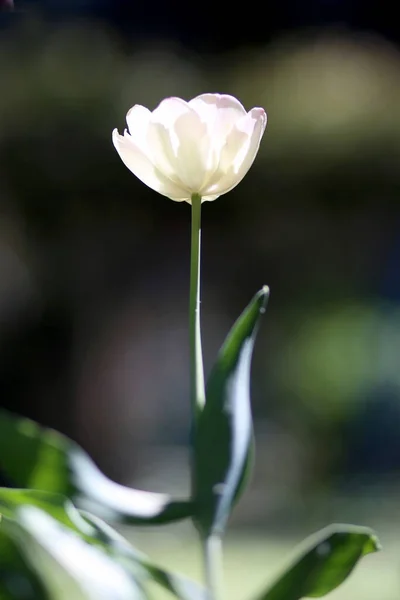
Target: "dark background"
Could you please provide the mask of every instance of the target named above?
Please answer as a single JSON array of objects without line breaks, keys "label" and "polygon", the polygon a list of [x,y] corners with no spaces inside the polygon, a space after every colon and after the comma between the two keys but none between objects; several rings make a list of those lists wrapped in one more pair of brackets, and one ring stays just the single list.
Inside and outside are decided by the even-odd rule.
[{"label": "dark background", "polygon": [[[374,32],[394,42],[399,42],[396,5],[388,2],[367,2],[347,0],[312,0],[301,2],[290,0],[260,3],[231,9],[229,3],[216,3],[209,0],[197,5],[181,1],[167,2],[138,3],[127,0],[23,0],[15,4],[16,14],[12,19],[25,18],[27,14],[38,14],[49,20],[63,22],[70,19],[86,19],[111,25],[129,43],[135,41],[159,37],[176,41],[190,49],[211,52],[231,50],[247,46],[262,46],[280,35],[301,29],[332,27],[342,27],[350,31]],[[12,0],[2,0],[2,5],[9,8],[13,4]]]},{"label": "dark background", "polygon": [[394,4],[327,0],[296,2],[285,1],[239,6],[223,3],[34,0],[1,4],[0,35],[0,405],[65,432],[84,446],[108,475],[124,483],[179,492],[187,487],[187,456],[189,401],[187,318],[189,265],[190,207],[172,202],[143,186],[123,165],[110,142],[113,127],[123,128],[126,111],[137,102],[153,109],[163,97],[174,94],[188,99],[205,91],[232,93],[248,108],[259,105],[267,109],[269,122],[256,162],[243,182],[229,194],[203,206],[202,314],[205,361],[207,372],[229,328],[256,290],[266,283],[271,287],[271,299],[255,350],[252,386],[259,459],[247,503],[238,514],[238,524],[279,526],[360,516],[363,509],[388,514],[387,501],[396,504],[400,470],[400,79],[399,28]]}]

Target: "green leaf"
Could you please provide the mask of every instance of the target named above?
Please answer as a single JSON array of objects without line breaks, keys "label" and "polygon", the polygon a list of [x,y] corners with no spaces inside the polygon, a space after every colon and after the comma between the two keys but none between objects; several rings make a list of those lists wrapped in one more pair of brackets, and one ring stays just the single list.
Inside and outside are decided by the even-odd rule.
[{"label": "green leaf", "polygon": [[[93,529],[80,514],[69,499],[61,495],[35,490],[0,488],[0,516],[7,520],[13,520],[17,511],[21,508],[27,506],[31,506],[43,510],[48,513],[61,524],[69,528],[77,534],[88,536],[87,541],[95,542],[97,538]],[[3,522],[0,521],[0,528]]]},{"label": "green leaf", "polygon": [[16,543],[44,586],[51,600],[131,600],[143,600],[147,597],[130,572],[100,547],[95,544],[91,545],[69,528],[51,517],[47,512],[33,505],[26,504],[16,510],[11,520],[6,519],[2,527],[12,540]]},{"label": "green leaf", "polygon": [[269,294],[268,288],[264,287],[254,298],[233,326],[220,352],[209,378],[206,390],[206,403],[198,420],[194,450],[194,520],[202,535],[221,535],[224,530],[233,505],[244,485],[248,470],[252,445],[252,419],[250,401],[250,373],[252,353],[260,316],[264,312]]},{"label": "green leaf", "polygon": [[265,592],[258,596],[257,600],[297,600],[307,597],[322,597],[336,588],[347,578],[361,558],[365,555],[380,549],[379,541],[373,531],[367,528],[350,525],[334,524],[322,530],[304,541],[298,552],[298,556],[269,589]]},{"label": "green leaf", "polygon": [[170,573],[153,564],[147,556],[132,546],[127,544],[126,540],[118,533],[98,518],[83,511],[81,513],[93,527],[95,527],[100,537],[104,539],[110,547],[115,547],[119,549],[119,552],[125,554],[126,558],[134,561],[139,564],[144,574],[143,576],[155,582],[167,591],[171,593],[181,600],[209,600],[209,593],[202,586],[183,576],[174,573]]},{"label": "green leaf", "polygon": [[13,542],[35,573],[51,600],[66,600],[72,598],[76,600],[140,600],[146,598],[142,586],[142,568],[132,561],[128,564],[124,564],[122,555],[114,546],[110,546],[75,508],[69,500],[61,495],[32,490],[24,490],[0,488],[0,532]]},{"label": "green leaf", "polygon": [[0,600],[49,600],[47,593],[36,573],[26,560],[23,555],[18,546],[10,537],[2,527],[0,521]]},{"label": "green leaf", "polygon": [[70,498],[73,502],[115,521],[132,524],[147,525],[168,523],[189,517],[192,513],[191,503],[186,501],[176,501],[166,494],[157,494],[125,487],[110,480],[102,473],[88,455],[76,444],[63,435],[53,430],[41,427],[29,419],[18,417],[4,411],[0,411],[0,469],[16,488],[29,488],[63,494]]},{"label": "green leaf", "polygon": [[[136,586],[138,581],[144,587],[147,581],[152,581],[182,600],[208,600],[209,596],[201,586],[180,575],[170,573],[154,565],[147,556],[138,551],[116,531],[102,520],[86,511],[78,511],[68,499],[60,495],[34,490],[20,490],[0,488],[0,512],[3,516],[3,523],[17,523],[19,529],[28,527],[20,516],[25,514],[36,515],[38,510],[53,520],[53,525],[42,515],[35,520],[41,524],[39,532],[28,530],[29,536],[35,535],[39,544],[50,544],[53,537],[57,541],[58,537],[64,538],[66,544],[77,546],[76,553],[83,552],[87,546],[95,549],[98,557],[99,552],[124,569]],[[69,581],[75,565],[69,563],[63,566],[70,572],[69,576],[58,574],[60,578],[67,577],[67,589],[71,588],[73,582]],[[63,557],[57,555],[59,544],[54,547],[46,546],[45,551],[55,554],[54,560],[60,561]],[[41,531],[46,531],[51,530],[49,536],[50,541],[40,539]],[[18,529],[13,528],[14,537],[18,540]],[[85,560],[98,560],[89,556]],[[67,532],[74,537],[68,539]],[[58,572],[57,564],[53,569]],[[3,526],[0,522],[0,534]],[[26,600],[34,600],[29,596]],[[81,543],[76,542],[77,537]],[[70,597],[76,597],[71,593]]]}]

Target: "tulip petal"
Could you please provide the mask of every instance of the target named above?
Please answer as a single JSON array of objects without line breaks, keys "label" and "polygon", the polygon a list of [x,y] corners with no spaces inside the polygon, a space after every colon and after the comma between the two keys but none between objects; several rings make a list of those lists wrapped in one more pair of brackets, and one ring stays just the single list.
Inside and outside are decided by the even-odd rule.
[{"label": "tulip petal", "polygon": [[[179,98],[171,97],[162,101],[152,114],[147,136],[153,163],[172,180],[182,187],[188,188],[193,191],[197,191],[196,182],[187,176],[187,168],[189,172],[194,161],[196,165],[197,176],[201,177],[198,157],[200,152],[198,147],[194,154],[192,148],[187,148],[187,139],[194,135],[192,121],[198,119],[194,112],[185,101]],[[186,123],[189,121],[188,125],[181,131],[180,123]]]},{"label": "tulip petal", "polygon": [[213,138],[213,143],[220,141],[220,147],[222,147],[227,136],[236,122],[246,115],[246,111],[241,103],[233,96],[221,94],[208,94],[199,95],[188,103],[199,115],[202,121],[208,124],[209,129],[209,133]]},{"label": "tulip petal", "polygon": [[209,201],[213,201],[219,197],[221,195],[219,194],[215,195],[210,195],[202,197],[202,202]]},{"label": "tulip petal", "polygon": [[267,123],[267,116],[263,108],[253,108],[248,114],[246,119],[236,125],[238,128],[242,128],[249,136],[249,143],[237,156],[235,168],[237,171],[239,177],[239,181],[245,176],[252,165],[258,152],[262,136],[263,136]]},{"label": "tulip petal", "polygon": [[174,131],[179,140],[176,156],[177,172],[180,180],[194,192],[198,192],[201,188],[207,176],[209,167],[209,153],[211,144],[207,132],[207,126],[200,121],[199,117],[195,111],[191,112],[178,118],[174,125]]},{"label": "tulip petal", "polygon": [[207,135],[207,126],[201,120],[198,114],[183,99],[173,97],[165,100],[153,111],[148,132],[148,142],[151,149],[153,161],[161,171],[178,184],[194,193],[198,192],[205,179],[210,167],[210,154],[211,142]]},{"label": "tulip petal", "polygon": [[219,167],[212,180],[209,181],[207,188],[203,190],[203,195],[224,194],[231,190],[241,181],[248,171],[253,163],[259,148],[260,142],[266,126],[267,118],[265,111],[261,108],[253,108],[247,115],[236,123],[228,137],[225,145],[222,150]]},{"label": "tulip petal", "polygon": [[187,102],[177,97],[172,97],[166,99],[161,102],[151,115],[150,126],[162,136],[161,147],[157,148],[152,148],[153,152],[153,157],[156,162],[165,160],[165,156],[158,156],[158,150],[163,154],[166,149],[174,166],[176,167],[175,161],[180,141],[174,130],[175,123],[181,117],[191,112]]},{"label": "tulip petal", "polygon": [[207,161],[207,178],[203,180],[203,188],[208,185],[211,180],[214,181],[215,175],[220,178],[219,171],[220,155],[228,136],[238,121],[247,115],[246,111],[241,103],[233,96],[221,94],[201,94],[188,103],[199,115],[201,120],[207,125],[210,142]]},{"label": "tulip petal", "polygon": [[145,153],[127,132],[122,137],[115,128],[112,138],[114,145],[122,160],[128,169],[133,173],[144,183],[149,187],[162,194],[174,200],[180,201],[187,200],[190,196],[190,192],[180,187],[170,180],[156,167]]},{"label": "tulip petal", "polygon": [[184,100],[178,97],[170,97],[161,101],[157,108],[152,113],[152,118],[153,122],[162,123],[166,128],[170,129],[179,117],[190,112],[189,104]]},{"label": "tulip petal", "polygon": [[126,118],[127,123],[130,135],[131,135],[136,145],[140,148],[148,155],[147,133],[152,113],[146,108],[140,105],[134,105],[128,112]]}]

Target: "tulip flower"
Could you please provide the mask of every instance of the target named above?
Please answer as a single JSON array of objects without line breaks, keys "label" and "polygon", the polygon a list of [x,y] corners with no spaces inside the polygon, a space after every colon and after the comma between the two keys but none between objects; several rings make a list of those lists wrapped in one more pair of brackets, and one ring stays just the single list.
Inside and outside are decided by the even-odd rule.
[{"label": "tulip flower", "polygon": [[117,130],[113,130],[113,142],[123,162],[140,180],[151,188],[175,201],[185,201],[191,203],[193,195],[199,195],[203,201],[214,200],[234,188],[248,172],[256,156],[267,120],[265,111],[261,108],[254,108],[247,112],[239,101],[233,96],[207,93],[200,95],[188,102],[176,97],[167,98],[152,112],[140,105],[133,106],[129,111],[126,118],[129,130],[120,135]]},{"label": "tulip flower", "polygon": [[126,117],[128,128],[121,136],[115,128],[112,135],[113,142],[124,164],[144,183],[161,194],[173,200],[192,204],[192,229],[190,295],[190,333],[192,406],[195,414],[202,410],[205,400],[204,379],[200,332],[200,249],[201,227],[201,202],[214,200],[232,189],[245,177],[255,158],[267,123],[266,112],[261,108],[253,108],[248,113],[237,99],[229,95],[207,93],[198,96],[188,102],[176,97],[164,99],[153,112],[140,105],[132,106]]}]

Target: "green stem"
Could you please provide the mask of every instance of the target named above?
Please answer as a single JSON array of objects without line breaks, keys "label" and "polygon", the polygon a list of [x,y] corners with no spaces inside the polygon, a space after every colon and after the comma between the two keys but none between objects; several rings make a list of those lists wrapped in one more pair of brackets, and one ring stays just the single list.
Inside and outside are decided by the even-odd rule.
[{"label": "green stem", "polygon": [[200,258],[201,236],[201,197],[197,194],[192,194],[192,201],[191,252],[190,287],[190,305],[189,309],[190,327],[190,366],[191,388],[191,398],[194,426],[198,415],[205,403],[205,395],[204,376],[202,352],[200,324]]},{"label": "green stem", "polygon": [[207,538],[203,541],[204,552],[205,574],[207,587],[210,594],[210,600],[221,600],[222,596],[221,586],[222,582],[222,542],[220,536],[212,535]]}]

